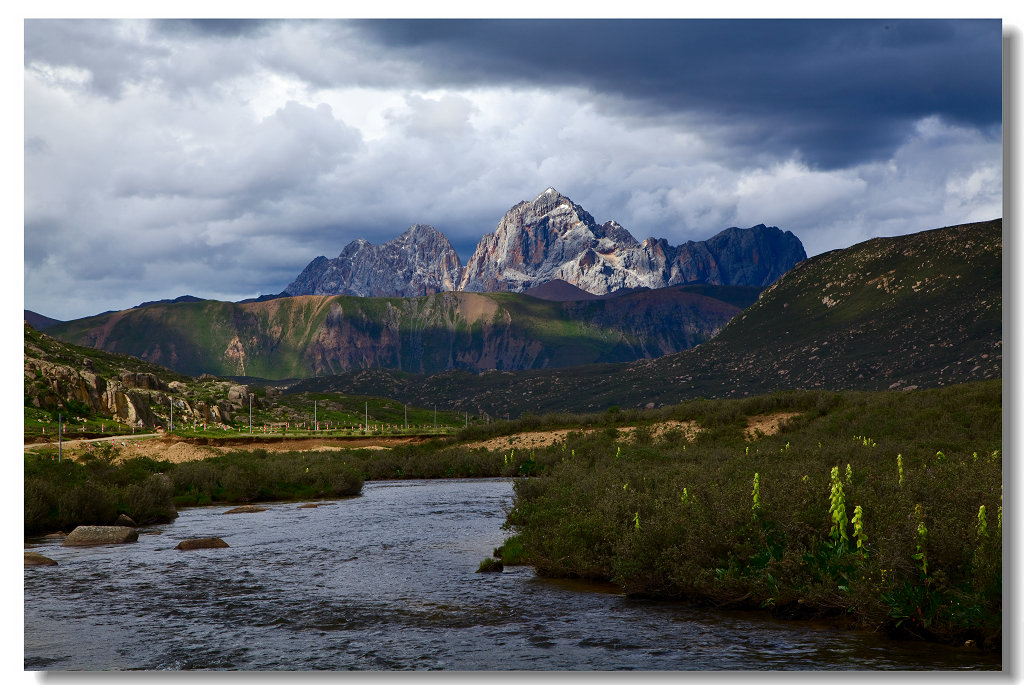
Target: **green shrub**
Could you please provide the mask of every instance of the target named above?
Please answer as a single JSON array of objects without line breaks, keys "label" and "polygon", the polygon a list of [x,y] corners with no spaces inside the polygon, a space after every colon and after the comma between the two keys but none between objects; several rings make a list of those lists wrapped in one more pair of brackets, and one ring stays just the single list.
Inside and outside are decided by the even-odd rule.
[{"label": "green shrub", "polygon": [[494,559],[490,557],[486,557],[480,564],[476,572],[499,572],[503,570],[503,565],[501,561]]},{"label": "green shrub", "polygon": [[[633,595],[680,598],[720,605],[769,608],[780,615],[845,616],[866,628],[962,644],[965,639],[997,644],[1001,617],[1001,535],[994,535],[990,514],[980,535],[979,506],[991,512],[1001,505],[1001,384],[997,381],[912,393],[784,393],[738,401],[693,401],[672,409],[678,419],[699,421],[706,431],[687,447],[662,440],[652,447],[631,446],[618,457],[610,435],[574,435],[556,453],[576,455],[550,464],[534,479],[517,481],[507,524],[523,551],[521,559],[546,575],[613,580]],[[745,443],[741,435],[747,415],[795,410],[805,411],[780,434]],[[537,450],[536,460],[543,463],[549,452]],[[904,471],[893,467],[897,453]],[[928,428],[917,430],[919,415]]]}]

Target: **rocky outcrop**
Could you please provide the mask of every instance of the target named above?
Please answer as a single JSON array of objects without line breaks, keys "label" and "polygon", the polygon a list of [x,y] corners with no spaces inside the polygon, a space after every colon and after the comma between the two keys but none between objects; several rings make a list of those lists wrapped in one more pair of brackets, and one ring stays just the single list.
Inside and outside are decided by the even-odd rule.
[{"label": "rocky outcrop", "polygon": [[[203,379],[201,387],[178,380],[165,381],[154,373],[106,369],[100,373],[90,358],[83,358],[70,347],[25,325],[24,385],[26,405],[50,411],[78,403],[84,406],[73,411],[106,415],[115,421],[141,427],[168,426],[170,417],[170,408],[173,403],[175,422],[219,424],[231,421],[234,410],[248,403],[249,393],[247,387],[211,378]],[[81,419],[70,412],[64,413],[65,422],[72,423]],[[253,396],[254,406],[262,406],[260,398]],[[200,400],[197,395],[209,398]]]},{"label": "rocky outcrop", "polygon": [[138,541],[138,532],[133,528],[125,526],[98,526],[88,525],[76,527],[67,537],[61,545],[66,546],[87,546],[113,544],[121,544]]},{"label": "rocky outcrop", "polygon": [[140,372],[134,372],[124,371],[119,376],[120,381],[128,388],[137,388],[151,390],[168,390],[168,384],[158,378],[155,374]]},{"label": "rocky outcrop", "polygon": [[206,537],[202,538],[197,538],[182,540],[174,549],[185,551],[200,549],[225,548],[230,547],[225,541],[218,537]]},{"label": "rocky outcrop", "polygon": [[446,237],[432,226],[416,224],[395,239],[377,247],[362,238],[351,243],[334,260],[322,256],[315,258],[285,290],[286,295],[312,295],[341,294],[363,296],[390,296],[411,297],[456,290],[461,271],[461,261]]},{"label": "rocky outcrop", "polygon": [[120,378],[106,379],[88,370],[38,359],[26,358],[24,369],[26,396],[32,405],[45,409],[54,409],[62,403],[71,400],[83,403],[94,411],[109,415],[116,420],[137,425],[155,425],[158,420],[150,408],[150,394],[132,390]]},{"label": "rocky outcrop", "polygon": [[249,402],[249,393],[246,386],[238,385],[233,385],[229,387],[227,397],[228,402],[240,408]]}]

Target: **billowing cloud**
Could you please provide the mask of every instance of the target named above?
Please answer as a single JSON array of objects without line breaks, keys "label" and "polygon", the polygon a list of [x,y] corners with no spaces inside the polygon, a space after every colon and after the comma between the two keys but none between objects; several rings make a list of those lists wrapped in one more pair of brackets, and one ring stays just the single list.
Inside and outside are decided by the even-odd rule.
[{"label": "billowing cloud", "polygon": [[1000,22],[376,21],[124,21],[32,20],[25,23],[25,307],[63,320],[181,294],[233,300],[281,291],[316,255],[335,256],[354,238],[385,242],[415,223],[431,223],[448,235],[464,258],[511,206],[553,185],[601,220],[616,219],[637,236],[700,241],[729,226],[768,223],[795,232],[811,254],[868,239],[1001,215]]}]

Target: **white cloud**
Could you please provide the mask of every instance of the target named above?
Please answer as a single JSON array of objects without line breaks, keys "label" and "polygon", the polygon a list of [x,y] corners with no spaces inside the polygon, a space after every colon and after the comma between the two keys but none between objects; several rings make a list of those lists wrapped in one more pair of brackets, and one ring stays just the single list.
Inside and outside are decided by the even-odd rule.
[{"label": "white cloud", "polygon": [[405,134],[412,137],[448,143],[456,139],[474,135],[474,130],[469,120],[476,108],[469,99],[457,94],[445,93],[436,98],[424,97],[418,94],[409,94],[405,96],[405,106],[402,110],[394,109],[387,111],[385,116],[403,129]]},{"label": "white cloud", "polygon": [[754,169],[741,173],[736,184],[736,193],[738,200],[737,216],[739,223],[749,225],[763,222],[767,216],[773,224],[784,226],[808,223],[854,202],[867,191],[867,183],[852,170],[817,172],[798,161],[790,159],[766,169]]}]

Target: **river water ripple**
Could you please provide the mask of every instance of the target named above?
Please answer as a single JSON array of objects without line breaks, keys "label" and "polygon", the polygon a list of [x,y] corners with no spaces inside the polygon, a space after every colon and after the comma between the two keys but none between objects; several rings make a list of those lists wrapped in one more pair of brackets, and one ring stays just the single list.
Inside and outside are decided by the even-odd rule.
[{"label": "river water ripple", "polygon": [[[264,670],[743,670],[758,669],[871,670],[1000,669],[1000,658],[975,651],[890,641],[879,635],[849,632],[797,622],[780,622],[755,614],[708,611],[680,605],[628,599],[608,586],[539,579],[529,567],[512,567],[501,573],[475,574],[476,567],[505,537],[501,525],[513,495],[510,479],[367,482],[361,496],[302,510],[297,503],[274,503],[261,513],[225,515],[226,506],[184,509],[175,523],[144,529],[137,544],[68,549],[56,541],[40,541],[39,552],[59,562],[58,566],[25,568],[25,670],[176,670],[199,669]],[[221,536],[230,548],[183,552],[173,549],[182,538]]]}]

